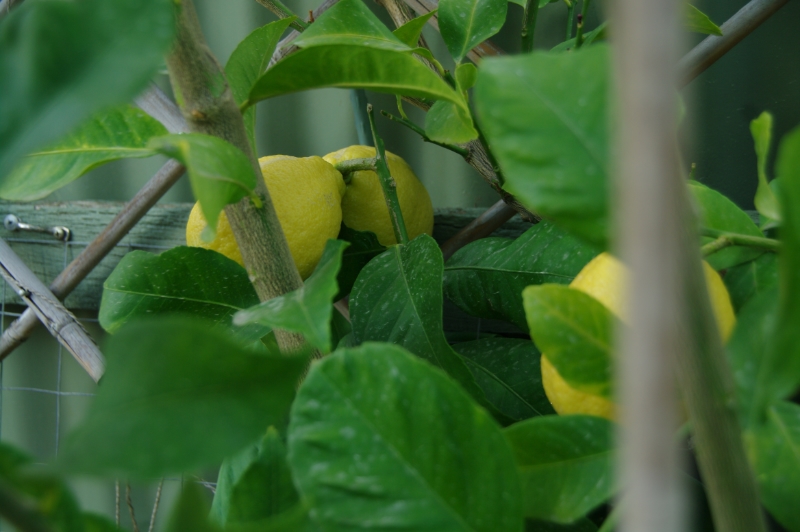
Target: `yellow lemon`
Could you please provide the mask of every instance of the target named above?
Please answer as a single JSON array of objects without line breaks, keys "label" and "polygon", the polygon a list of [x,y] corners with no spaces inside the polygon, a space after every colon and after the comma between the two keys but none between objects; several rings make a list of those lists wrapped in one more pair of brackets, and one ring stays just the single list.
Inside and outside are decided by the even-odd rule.
[{"label": "yellow lemon", "polygon": [[[625,299],[624,284],[627,273],[626,267],[617,259],[608,253],[602,253],[589,262],[574,279],[570,286],[595,298],[623,321],[627,321],[627,312],[623,305]],[[545,393],[556,411],[560,414],[587,414],[614,419],[614,404],[606,398],[574,389],[566,382],[543,353],[541,359],[542,380]],[[719,274],[707,263],[703,260],[703,266],[712,306],[723,342],[729,338],[735,325],[735,317],[729,294]]]},{"label": "yellow lemon", "polygon": [[[373,231],[382,245],[387,246],[397,243],[378,176],[372,171],[353,172],[342,201],[343,220],[345,225],[359,231]],[[387,151],[386,157],[389,170],[397,185],[398,198],[409,238],[412,239],[423,233],[432,234],[433,226],[433,206],[428,192],[408,165],[402,158]],[[354,159],[375,157],[375,148],[356,145],[325,155],[324,159],[334,165],[341,162]]]},{"label": "yellow lemon", "polygon": [[[259,158],[261,170],[296,266],[303,280],[310,276],[320,259],[328,239],[335,239],[339,233],[342,220],[341,202],[345,187],[341,174],[330,164],[318,156],[299,158],[279,155]],[[215,250],[243,265],[242,257],[225,213],[221,213],[217,227],[217,237],[209,243],[201,240],[201,233],[207,225],[198,203],[194,205],[187,223],[186,232],[187,245]]]}]

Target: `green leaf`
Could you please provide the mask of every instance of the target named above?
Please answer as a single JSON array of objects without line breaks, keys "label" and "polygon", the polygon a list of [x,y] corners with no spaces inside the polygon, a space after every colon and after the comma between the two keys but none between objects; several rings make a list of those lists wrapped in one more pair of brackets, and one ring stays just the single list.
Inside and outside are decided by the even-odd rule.
[{"label": "green leaf", "polygon": [[723,35],[722,30],[704,13],[692,5],[687,3],[684,8],[684,25],[689,31],[703,34],[719,36]]},{"label": "green leaf", "polygon": [[779,197],[781,202],[782,223],[780,233],[781,251],[778,257],[780,291],[778,321],[775,349],[783,362],[782,374],[786,380],[786,394],[791,393],[800,383],[800,344],[797,340],[797,325],[800,321],[800,307],[797,303],[800,299],[800,128],[795,128],[783,138],[779,148],[776,167],[781,184]]},{"label": "green leaf", "polygon": [[[256,80],[265,72],[281,36],[293,21],[295,16],[275,21],[253,31],[236,47],[225,66],[225,74],[235,101],[239,106],[248,99],[249,93]],[[243,114],[245,126],[251,144],[255,149],[255,138],[256,106],[250,106]]]},{"label": "green leaf", "polygon": [[20,157],[51,142],[72,129],[100,109],[129,101],[144,87],[162,63],[174,33],[173,3],[169,0],[88,0],[77,2],[46,0],[18,5],[0,24],[0,110],[0,176],[6,176]]},{"label": "green leaf", "polygon": [[544,416],[521,422],[505,429],[504,433],[511,444],[520,472],[523,488],[523,498],[526,517],[554,521],[565,524],[575,521],[611,497],[614,491],[613,474],[614,465],[613,456],[614,425],[609,421],[595,416],[571,415],[567,416]]},{"label": "green leaf", "polygon": [[771,142],[773,118],[771,114],[765,111],[750,123],[750,130],[754,141],[754,145],[757,158],[758,180],[758,185],[754,201],[756,208],[761,215],[775,221],[780,221],[781,217],[778,199],[769,183],[766,169]]},{"label": "green leaf", "polygon": [[507,0],[440,0],[438,5],[439,13],[438,17],[440,33],[456,63],[460,63],[470,50],[485,40],[499,32],[505,21],[507,10]]},{"label": "green leaf", "polygon": [[464,357],[478,384],[483,390],[488,400],[513,421],[519,421],[535,416],[555,414],[542,386],[542,380],[540,364],[541,353],[530,340],[498,337],[482,339],[456,344],[452,347]]},{"label": "green leaf", "polygon": [[483,406],[492,408],[464,361],[447,342],[443,332],[442,311],[443,306],[442,283],[443,260],[439,247],[430,236],[422,234],[408,244],[392,246],[385,252],[372,260],[362,271],[355,283],[350,299],[350,306],[353,334],[358,343],[369,341],[379,341],[390,342],[401,346],[418,356],[441,368],[458,382]]},{"label": "green leaf", "polygon": [[350,244],[339,240],[328,240],[317,267],[301,288],[247,309],[237,312],[234,318],[234,325],[244,325],[257,324],[302,334],[308,343],[326,353],[331,352],[331,331],[330,326],[333,310],[333,298],[338,292],[337,275],[341,266],[343,250]]},{"label": "green leaf", "polygon": [[30,201],[42,198],[73,181],[94,168],[111,161],[124,158],[149,157],[156,153],[146,147],[150,138],[167,134],[167,130],[157,121],[139,109],[126,105],[101,112],[82,124],[67,136],[57,142],[26,156],[14,170],[0,182],[0,198],[15,201]]},{"label": "green leaf", "polygon": [[268,70],[256,83],[251,91],[249,99],[250,103],[285,94],[311,89],[328,87],[361,88],[379,92],[439,100],[445,100],[464,106],[463,99],[438,76],[410,54],[389,50],[350,45],[329,45],[303,49],[291,54]]},{"label": "green leaf", "polygon": [[[755,224],[750,216],[719,192],[692,180],[688,185],[691,194],[698,207],[700,222],[705,227],[721,231],[760,237],[764,236]],[[731,246],[706,257],[706,261],[715,269],[722,270],[752,260],[765,252],[756,248],[740,246]],[[703,237],[702,242],[707,243],[713,240],[713,238]]]},{"label": "green leaf", "polygon": [[301,34],[290,43],[303,49],[315,46],[338,45],[352,45],[383,49],[402,52],[411,52],[417,45],[407,45],[392,33],[361,0],[340,0],[321,15]]},{"label": "green leaf", "polygon": [[221,466],[210,514],[213,520],[221,525],[251,522],[275,517],[299,504],[299,497],[292,482],[291,472],[286,461],[286,449],[278,432],[274,427],[270,427],[264,437],[256,444],[231,458],[226,459]]},{"label": "green leaf", "polygon": [[336,300],[340,299],[350,293],[358,275],[371,259],[385,251],[386,247],[380,244],[375,234],[369,231],[358,231],[343,225],[337,239],[349,242],[350,246],[346,248],[342,257],[342,264],[337,279],[339,287],[339,292],[335,298]]},{"label": "green leaf", "polygon": [[494,420],[444,374],[399,347],[387,344],[366,344],[356,349],[343,349],[313,365],[292,408],[288,440],[290,464],[300,493],[314,502],[314,517],[326,531],[349,531],[356,529],[388,530],[484,531],[489,532],[522,531],[519,482],[510,449]]},{"label": "green leaf", "polygon": [[204,239],[212,240],[215,235],[219,214],[226,205],[236,202],[254,190],[256,183],[256,176],[246,155],[234,146],[220,138],[208,135],[194,133],[169,135],[152,139],[149,147],[179,161],[186,167],[194,196],[200,204],[207,226],[204,230]]},{"label": "green leaf", "polygon": [[117,527],[114,522],[102,515],[90,513],[83,513],[84,523],[84,532],[119,532],[121,529]]},{"label": "green leaf", "polygon": [[541,221],[514,240],[495,237],[485,238],[469,244],[454,254],[446,264],[444,276],[444,294],[467,314],[483,318],[510,321],[524,331],[528,330],[522,299],[522,291],[526,286],[548,283],[568,284],[597,253],[596,249],[575,238],[559,227],[546,221]]},{"label": "green leaf", "polygon": [[262,433],[268,425],[282,422],[294,395],[295,384],[306,366],[305,358],[255,354],[242,348],[226,334],[205,321],[181,316],[163,316],[129,324],[109,339],[105,351],[108,356],[108,368],[99,386],[97,395],[84,421],[68,438],[59,458],[62,467],[69,470],[95,474],[101,473],[140,478],[152,478],[218,463],[224,457],[240,450]]},{"label": "green leaf", "polygon": [[784,386],[783,379],[780,373],[780,360],[776,358],[773,342],[776,330],[778,290],[776,286],[772,289],[762,292],[751,299],[743,307],[737,317],[737,323],[727,348],[731,367],[737,387],[737,396],[741,409],[741,425],[747,427],[763,420],[767,407],[775,400],[782,398]]},{"label": "green leaf", "polygon": [[612,363],[610,346],[613,326],[613,316],[607,308],[590,296],[578,290],[559,285],[548,284],[539,286],[530,286],[523,291],[523,300],[532,339],[568,384],[575,389],[605,397],[611,397],[612,380],[611,367]]},{"label": "green leaf", "polygon": [[456,82],[460,91],[465,91],[473,87],[477,80],[478,71],[475,65],[471,63],[462,63],[456,67],[455,76]]},{"label": "green leaf", "polygon": [[423,29],[430,18],[437,14],[438,9],[435,9],[427,13],[413,19],[404,24],[393,31],[394,36],[410,47],[415,48],[418,46],[419,39]]},{"label": "green leaf", "polygon": [[530,209],[593,243],[605,245],[608,233],[608,171],[609,157],[608,80],[609,74],[608,45],[597,45],[568,54],[536,52],[519,56],[487,59],[482,62],[474,95],[480,125],[505,177],[504,187]]},{"label": "green leaf", "polygon": [[[138,250],[126,254],[105,282],[99,313],[100,324],[108,333],[115,333],[129,321],[148,316],[178,312],[206,318],[217,325],[232,329],[231,318],[236,311],[257,304],[259,300],[246,272],[240,265],[217,252],[195,247],[176,247],[157,255]],[[267,334],[268,330],[259,327],[252,331],[253,341]]]},{"label": "green leaf", "polygon": [[755,296],[778,285],[778,255],[774,253],[765,253],[753,260],[728,269],[723,279],[730,296],[735,313],[738,314],[743,305]]},{"label": "green leaf", "polygon": [[427,113],[425,119],[425,133],[432,140],[439,142],[454,144],[463,144],[478,137],[478,132],[474,127],[470,114],[461,107],[447,101],[440,100],[434,103]]},{"label": "green leaf", "polygon": [[208,520],[208,502],[202,487],[198,484],[190,481],[184,483],[179,497],[170,515],[167,526],[167,532],[222,532],[219,528]]},{"label": "green leaf", "polygon": [[797,510],[797,494],[800,490],[800,406],[787,402],[778,402],[769,409],[766,424],[749,437],[751,455],[754,455],[754,465],[762,502],[772,515],[791,532],[800,532],[800,514]]}]

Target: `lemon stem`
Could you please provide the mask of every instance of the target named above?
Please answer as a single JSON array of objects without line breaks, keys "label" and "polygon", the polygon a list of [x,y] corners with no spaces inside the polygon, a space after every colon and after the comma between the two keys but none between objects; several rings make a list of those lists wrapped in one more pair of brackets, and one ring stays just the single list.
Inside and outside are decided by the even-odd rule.
[{"label": "lemon stem", "polygon": [[339,162],[334,165],[334,168],[342,174],[346,183],[349,183],[353,172],[362,171],[377,171],[376,158],[359,158]]},{"label": "lemon stem", "polygon": [[399,244],[406,244],[408,241],[408,235],[401,210],[396,188],[397,186],[395,181],[392,177],[388,168],[383,141],[376,131],[375,123],[372,105],[367,104],[367,109],[370,125],[376,150],[376,160],[375,158],[376,170],[384,195],[393,229],[396,240]]},{"label": "lemon stem", "polygon": [[523,21],[523,27],[521,33],[521,49],[523,53],[532,51],[533,48],[535,27],[537,19],[539,7],[539,0],[528,0],[525,7]]},{"label": "lemon stem", "polygon": [[715,238],[716,239],[701,247],[702,256],[708,256],[730,246],[741,246],[750,247],[772,251],[779,251],[779,241],[774,239],[734,233],[729,233],[707,228],[703,228],[701,232],[703,236]]}]

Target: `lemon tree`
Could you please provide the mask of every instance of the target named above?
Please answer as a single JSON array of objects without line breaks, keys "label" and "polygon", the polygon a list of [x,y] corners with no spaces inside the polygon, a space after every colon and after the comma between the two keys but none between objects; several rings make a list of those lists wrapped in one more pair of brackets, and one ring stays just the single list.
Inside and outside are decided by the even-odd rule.
[{"label": "lemon tree", "polygon": [[[180,248],[157,255],[142,251],[126,256],[106,282],[99,322],[113,335],[105,347],[109,366],[90,407],[63,444],[54,474],[142,479],[219,470],[210,518],[206,498],[188,481],[169,518],[168,530],[408,530],[520,532],[593,532],[613,528],[616,458],[613,323],[625,319],[625,268],[609,254],[613,114],[625,101],[610,105],[611,67],[604,23],[589,31],[589,17],[576,18],[563,42],[550,51],[532,50],[534,26],[560,17],[536,17],[537,10],[565,8],[558,2],[524,0],[525,20],[503,0],[439,0],[437,14],[399,11],[405,22],[393,32],[362,0],[327,1],[308,23],[279,2],[267,2],[282,18],[255,30],[238,45],[223,71],[207,48],[191,1],[85,2],[18,2],[0,21],[0,198],[39,198],[109,160],[163,154],[185,166],[197,203],[187,224],[187,243],[216,251]],[[800,220],[800,130],[781,139],[772,182],[769,164],[773,120],[765,114],[752,125],[757,163],[752,170],[758,212],[748,213],[705,185],[688,183],[698,216],[693,236],[708,262],[703,267],[719,331],[727,345],[739,422],[730,435],[748,446],[739,463],[754,470],[760,494],[736,505],[763,506],[786,530],[800,532],[796,495],[800,490],[800,407],[791,399],[800,387]],[[391,93],[400,101],[381,110],[387,127],[407,127],[426,141],[458,154],[526,220],[544,220],[515,238],[491,236],[470,243],[446,261],[433,234],[433,207],[419,179],[399,156],[387,152],[371,121],[373,147],[352,146],[321,157],[267,156],[257,162],[256,102],[318,87]],[[0,517],[23,530],[116,530],[112,522],[83,514],[63,481],[32,477],[21,454],[4,445],[0,447]],[[178,134],[173,120],[162,129],[143,113],[123,106],[163,66],[163,57],[189,132]],[[447,329],[444,296],[471,317],[501,321],[489,335],[479,325],[466,336]],[[522,54],[502,54],[485,39],[523,23]],[[449,57],[436,57],[419,35],[426,24],[438,24]],[[693,8],[689,30],[719,33],[717,26]],[[376,161],[345,177],[334,167],[356,159]],[[712,483],[699,483],[694,505],[719,496]],[[289,46],[278,46],[290,26],[302,34]],[[419,125],[402,105],[415,105],[427,113]],[[701,464],[723,447],[696,453]],[[178,165],[171,161],[163,172],[177,179]],[[358,108],[355,122],[364,127],[368,118]],[[708,427],[708,420],[692,419],[691,428]],[[731,509],[716,504],[714,519]]]}]

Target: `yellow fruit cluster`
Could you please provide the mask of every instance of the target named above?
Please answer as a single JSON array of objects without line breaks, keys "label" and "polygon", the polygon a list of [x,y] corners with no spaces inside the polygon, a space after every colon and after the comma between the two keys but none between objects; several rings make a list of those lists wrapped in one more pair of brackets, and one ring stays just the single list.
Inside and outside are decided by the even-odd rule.
[{"label": "yellow fruit cluster", "polygon": [[[608,253],[602,253],[589,262],[573,280],[570,287],[581,291],[595,298],[617,317],[623,321],[627,320],[627,312],[623,305],[625,278],[627,274],[625,267],[621,262]],[[542,382],[547,397],[558,414],[584,414],[602,417],[613,420],[615,416],[615,404],[607,398],[575,389],[567,383],[543,352],[541,359]],[[735,324],[735,316],[728,292],[720,276],[705,260],[703,265],[712,307],[723,342],[727,340],[732,332]]]},{"label": "yellow fruit cluster", "polygon": [[[352,146],[321,157],[316,156],[301,158],[279,155],[259,158],[261,170],[296,266],[303,280],[310,276],[320,259],[327,240],[337,238],[342,223],[355,230],[374,232],[383,246],[396,244],[389,213],[377,175],[374,171],[354,172],[349,184],[345,185],[342,175],[333,165],[353,159],[375,157],[375,148],[363,146]],[[397,185],[397,192],[408,234],[411,239],[423,233],[431,234],[433,227],[433,208],[428,192],[404,160],[390,152],[386,152],[388,167]],[[206,248],[219,252],[243,265],[242,257],[225,213],[221,213],[215,239],[209,242],[202,240],[201,235],[206,226],[199,204],[194,204],[186,228],[187,245]]]}]

